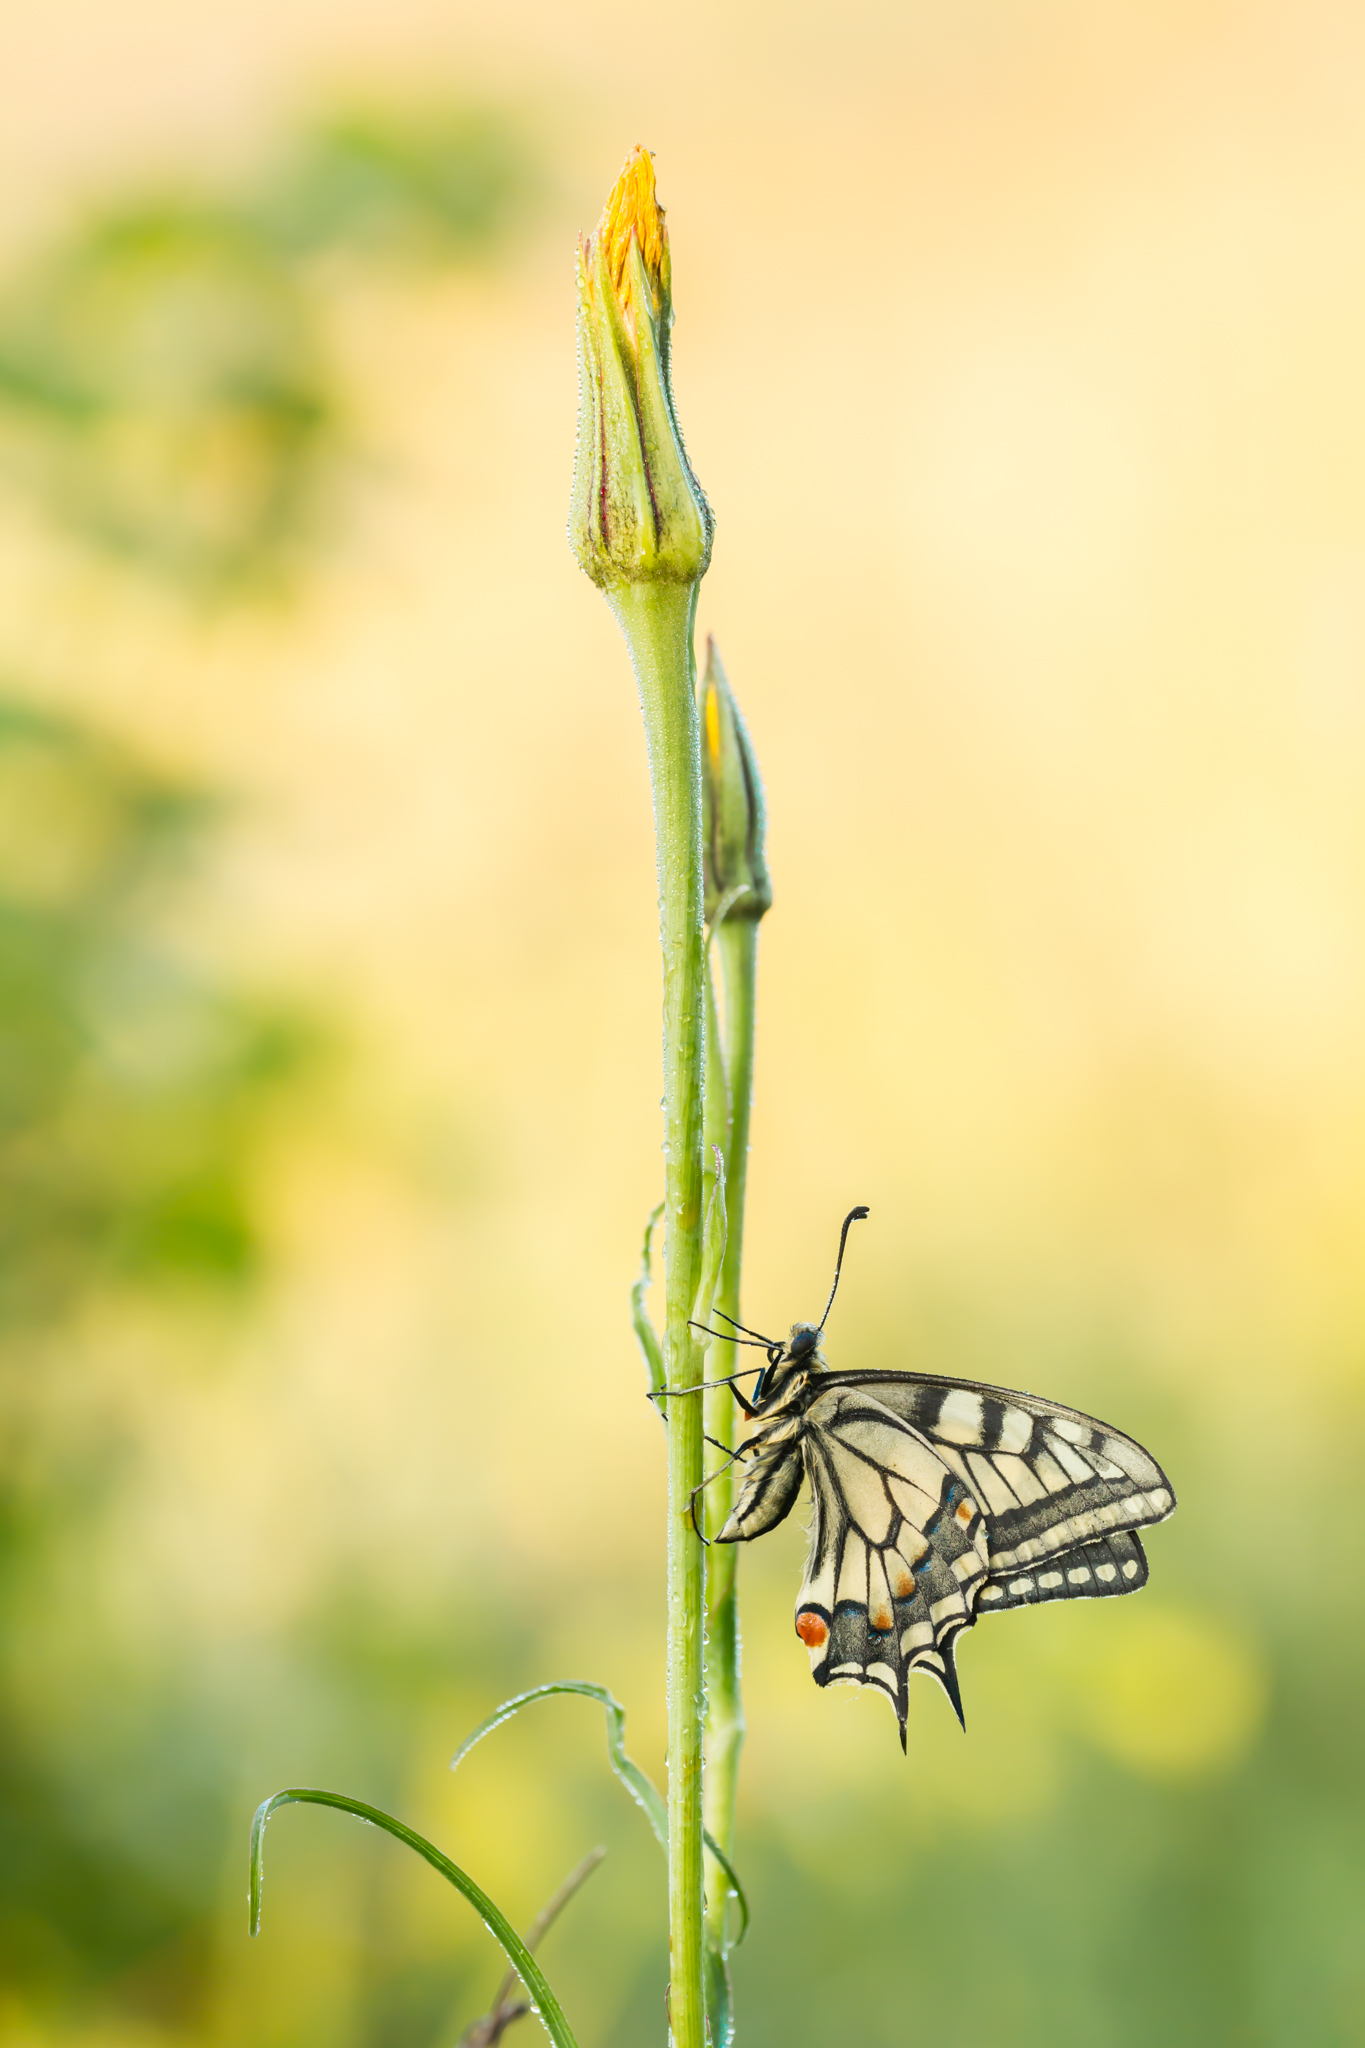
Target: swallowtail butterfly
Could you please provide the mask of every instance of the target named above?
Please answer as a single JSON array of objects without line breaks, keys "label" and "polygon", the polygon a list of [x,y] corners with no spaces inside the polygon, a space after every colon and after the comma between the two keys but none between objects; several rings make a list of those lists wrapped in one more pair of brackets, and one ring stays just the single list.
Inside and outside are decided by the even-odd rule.
[{"label": "swallowtail butterfly", "polygon": [[908,1678],[917,1669],[937,1679],[963,1722],[955,1658],[957,1638],[986,1614],[1058,1600],[1113,1597],[1139,1590],[1149,1573],[1138,1529],[1165,1520],[1176,1506],[1171,1484],[1146,1449],[1108,1425],[1059,1403],[1005,1388],[908,1371],[829,1371],[820,1350],[851,1223],[869,1213],[858,1207],[844,1221],[832,1292],[820,1325],[795,1324],[785,1344],[732,1325],[767,1354],[749,1398],[738,1391],[743,1372],[725,1381],[757,1428],[735,1456],[746,1461],[746,1478],[718,1541],[746,1542],[774,1528],[791,1511],[806,1476],[814,1505],[810,1552],[794,1618],[817,1684],[865,1685],[884,1691],[895,1709],[905,1749]]}]

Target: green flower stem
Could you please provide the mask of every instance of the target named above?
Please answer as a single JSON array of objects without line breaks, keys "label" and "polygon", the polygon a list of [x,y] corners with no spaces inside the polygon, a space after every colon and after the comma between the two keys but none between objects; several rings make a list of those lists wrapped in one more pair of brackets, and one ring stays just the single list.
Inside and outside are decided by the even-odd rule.
[{"label": "green flower stem", "polygon": [[[664,1379],[671,1390],[697,1384],[703,1351],[693,1343],[688,1328],[699,1278],[703,1190],[704,957],[700,756],[692,652],[696,583],[616,583],[607,593],[627,641],[637,678],[646,728],[656,827],[664,985],[665,1229]],[[703,1555],[689,1517],[689,1502],[702,1477],[702,1416],[700,1399],[667,1402],[668,1466],[668,1821],[671,2031],[676,2048],[705,2048],[702,1900]]]},{"label": "green flower stem", "polygon": [[[753,1073],[758,923],[753,920],[723,922],[712,944],[720,949],[724,983],[725,1045],[729,1117],[723,1144],[726,1166],[728,1232],[716,1307],[731,1317],[739,1318],[745,1196]],[[708,1833],[733,1857],[735,1804],[740,1756],[745,1736],[740,1668],[741,1652],[737,1598],[738,1545],[715,1545],[708,1555],[707,1601],[708,1606],[705,1820]],[[734,1446],[739,1412],[728,1388],[712,1388],[704,1396],[704,1431],[719,1444]],[[729,1517],[740,1471],[733,1465],[707,1487],[706,1532],[712,1540]],[[712,1950],[724,1954],[728,1900],[724,1884],[715,1884],[707,1899],[707,1933]],[[705,1376],[713,1380],[735,1371],[745,1361],[734,1344],[714,1344]]]}]

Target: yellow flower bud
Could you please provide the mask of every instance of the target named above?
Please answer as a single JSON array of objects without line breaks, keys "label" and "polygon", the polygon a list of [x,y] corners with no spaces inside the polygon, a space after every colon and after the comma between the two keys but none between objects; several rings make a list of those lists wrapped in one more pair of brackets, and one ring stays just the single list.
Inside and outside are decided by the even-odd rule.
[{"label": "yellow flower bud", "polygon": [[668,239],[649,153],[638,146],[629,157],[593,234],[582,238],[578,260],[580,383],[579,425],[570,529],[577,558],[588,577],[606,590],[624,583],[686,583],[699,579],[709,563],[713,525],[711,510],[688,464],[674,410],[669,371],[669,337],[672,320]]},{"label": "yellow flower bud", "polygon": [[772,886],[765,858],[765,804],[756,758],[713,640],[708,637],[706,670],[698,689],[703,777],[705,889],[705,912],[709,920],[725,897],[734,895],[726,914],[728,920],[759,920],[772,905]]}]

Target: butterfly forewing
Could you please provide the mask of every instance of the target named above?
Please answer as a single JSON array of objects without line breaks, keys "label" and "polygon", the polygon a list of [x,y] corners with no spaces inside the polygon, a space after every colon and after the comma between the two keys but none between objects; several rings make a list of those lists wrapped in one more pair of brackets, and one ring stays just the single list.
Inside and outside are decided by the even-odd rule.
[{"label": "butterfly forewing", "polygon": [[[985,1516],[992,1577],[1022,1570],[1042,1572],[1066,1553],[1108,1536],[1164,1520],[1175,1508],[1174,1494],[1161,1468],[1139,1444],[1103,1423],[1063,1405],[1003,1389],[908,1374],[829,1374],[825,1383],[865,1391],[923,1435],[974,1493]],[[1134,1560],[1127,1552],[1118,1562],[1122,1590],[1133,1590],[1140,1576],[1121,1568]],[[1108,1579],[1090,1589],[1078,1578],[1074,1597],[1109,1587]]]}]

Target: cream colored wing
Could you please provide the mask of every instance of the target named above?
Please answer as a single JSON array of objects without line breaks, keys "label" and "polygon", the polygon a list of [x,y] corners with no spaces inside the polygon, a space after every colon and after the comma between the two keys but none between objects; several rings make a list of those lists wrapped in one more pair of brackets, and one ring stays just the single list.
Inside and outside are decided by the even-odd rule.
[{"label": "cream colored wing", "polygon": [[992,1582],[998,1589],[984,1605],[1012,1605],[1026,1599],[1099,1596],[1134,1590],[1147,1578],[1141,1543],[1124,1534],[1163,1520],[1175,1510],[1175,1493],[1160,1466],[1139,1443],[1103,1422],[1058,1403],[997,1387],[899,1373],[829,1375],[831,1384],[877,1401],[929,1442],[979,1502],[985,1521]]},{"label": "cream colored wing", "polygon": [[904,1748],[909,1674],[920,1669],[938,1680],[962,1719],[954,1655],[955,1637],[973,1624],[977,1599],[988,1578],[990,1562],[983,1518],[974,1491],[921,1433],[863,1390],[830,1389],[817,1395],[806,1410],[800,1444],[815,1503],[810,1555],[796,1610],[796,1630],[810,1653],[812,1673],[819,1685],[846,1683],[874,1687],[886,1693],[896,1713]]}]

